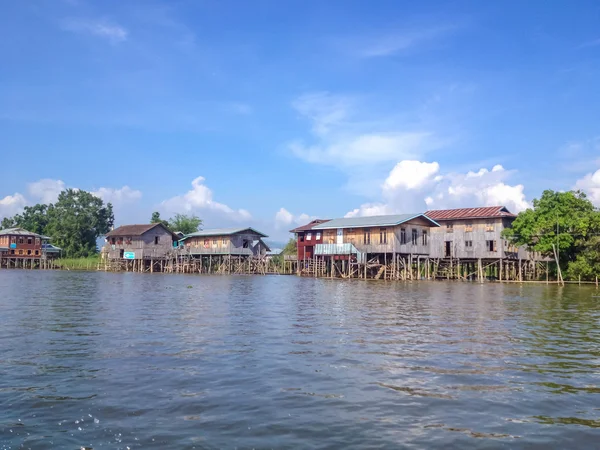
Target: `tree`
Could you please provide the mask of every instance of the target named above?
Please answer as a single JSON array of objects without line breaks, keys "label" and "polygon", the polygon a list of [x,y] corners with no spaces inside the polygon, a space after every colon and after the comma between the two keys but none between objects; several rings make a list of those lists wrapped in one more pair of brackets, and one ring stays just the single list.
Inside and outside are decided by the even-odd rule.
[{"label": "tree", "polygon": [[168,228],[169,228],[169,222],[166,220],[161,219],[160,214],[159,212],[153,212],[151,218],[151,222],[149,222],[153,224],[156,223],[161,223]]},{"label": "tree", "polygon": [[19,214],[14,217],[15,226],[20,227],[34,233],[41,234],[45,234],[49,219],[47,213],[50,206],[43,204],[37,204],[30,207],[26,206],[22,214]]},{"label": "tree", "polygon": [[529,249],[539,252],[544,256],[554,259],[553,245],[558,249],[560,266],[565,269],[576,262],[571,272],[577,267],[579,272],[583,270],[581,261],[591,261],[589,252],[594,252],[595,247],[591,244],[592,238],[600,232],[600,222],[599,213],[583,192],[579,191],[559,192],[548,190],[543,192],[542,197],[533,201],[533,208],[520,213],[513,223],[512,228],[503,230],[503,236],[516,245],[526,245]]},{"label": "tree", "polygon": [[14,217],[4,217],[0,224],[0,229],[4,229],[13,228],[17,226]]},{"label": "tree", "polygon": [[195,232],[199,230],[202,224],[202,220],[198,217],[194,215],[177,214],[172,218],[168,221],[168,227],[174,232],[181,232],[187,235]]},{"label": "tree", "polygon": [[46,234],[52,237],[54,244],[62,248],[66,257],[86,257],[97,252],[96,243],[97,238],[110,230],[114,222],[114,216],[111,203],[105,204],[101,199],[86,191],[69,189],[60,193],[57,203],[49,206],[47,211],[48,219]]},{"label": "tree", "polygon": [[285,255],[296,255],[297,253],[297,243],[296,239],[292,238],[290,238],[290,239],[284,248],[282,252]]}]

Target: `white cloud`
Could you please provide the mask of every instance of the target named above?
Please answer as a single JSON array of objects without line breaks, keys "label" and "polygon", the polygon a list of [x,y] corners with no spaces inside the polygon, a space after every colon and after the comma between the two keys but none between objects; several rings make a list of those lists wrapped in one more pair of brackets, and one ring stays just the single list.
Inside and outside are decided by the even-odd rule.
[{"label": "white cloud", "polygon": [[300,226],[305,224],[316,218],[316,217],[303,213],[299,215],[294,215],[284,208],[282,207],[275,215],[275,228],[279,230],[280,229],[288,228],[291,226]]},{"label": "white cloud", "polygon": [[292,105],[300,114],[312,123],[311,131],[315,142],[310,144],[298,141],[289,144],[290,152],[297,157],[311,163],[329,165],[353,173],[366,167],[372,167],[384,163],[406,159],[414,159],[439,146],[431,132],[410,127],[400,131],[397,124],[390,126],[385,121],[374,118],[368,120],[357,118],[356,99],[321,92],[304,95],[295,100]]},{"label": "white cloud", "polygon": [[22,211],[25,206],[27,205],[27,201],[23,195],[19,193],[15,193],[14,195],[9,195],[1,199],[0,200],[0,219],[6,217],[10,217]]},{"label": "white cloud", "polygon": [[100,21],[80,19],[68,19],[63,24],[63,29],[67,31],[91,35],[106,39],[113,44],[117,44],[128,39],[128,31],[121,26],[104,21]]},{"label": "white cloud", "polygon": [[168,213],[174,214],[177,213],[197,213],[210,212],[235,221],[246,221],[252,218],[250,213],[244,209],[235,210],[225,204],[213,201],[213,191],[204,184],[205,180],[201,175],[192,181],[192,189],[183,195],[176,196],[161,203],[161,208]]},{"label": "white cloud", "polygon": [[389,56],[429,43],[457,29],[456,26],[446,25],[448,26],[420,27],[417,29],[407,30],[401,33],[391,33],[369,37],[354,38],[349,41],[349,51],[359,57],[364,58],[382,57]]},{"label": "white cloud", "polygon": [[576,181],[574,189],[582,190],[587,194],[589,198],[596,207],[600,207],[600,169],[595,172],[586,174],[583,178]]},{"label": "white cloud", "polygon": [[27,188],[28,190],[29,197],[37,203],[47,204],[56,202],[60,193],[66,189],[66,185],[62,180],[46,179],[42,179],[35,182],[29,183]]},{"label": "white cloud", "polygon": [[138,190],[132,189],[128,186],[124,186],[118,189],[114,188],[110,188],[102,187],[95,191],[90,192],[94,195],[102,199],[106,203],[111,203],[114,205],[120,205],[130,203],[139,200],[142,196],[142,192]]},{"label": "white cloud", "polygon": [[497,164],[490,170],[483,168],[476,172],[440,174],[440,165],[436,162],[430,163],[418,161],[401,161],[392,170],[382,186],[382,202],[365,204],[349,212],[347,216],[351,217],[384,214],[422,212],[428,209],[438,209],[481,206],[505,206],[513,212],[519,212],[531,206],[525,197],[523,184],[511,185],[504,182],[513,174]]}]

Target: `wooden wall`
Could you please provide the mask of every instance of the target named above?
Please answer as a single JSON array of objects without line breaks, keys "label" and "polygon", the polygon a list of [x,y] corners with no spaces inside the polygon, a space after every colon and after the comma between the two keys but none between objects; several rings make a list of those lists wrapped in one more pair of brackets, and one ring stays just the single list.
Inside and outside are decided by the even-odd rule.
[{"label": "wooden wall", "polygon": [[[147,258],[160,258],[164,257],[173,250],[173,239],[171,234],[161,227],[155,227],[148,231],[141,236],[110,236],[104,247],[104,253],[107,253],[110,259],[116,259],[121,258],[121,249],[125,252],[135,252],[135,260]],[[159,238],[158,244],[155,244],[155,237]],[[115,243],[113,245],[113,238]]]},{"label": "wooden wall", "polygon": [[[4,235],[0,237],[0,247],[8,247],[7,251],[3,253],[5,256],[13,258],[40,258],[42,254],[42,240],[33,236],[13,235]],[[13,249],[9,247],[12,243],[16,244],[16,248]]]},{"label": "wooden wall", "polygon": [[[207,236],[197,236],[188,238],[184,242],[185,247],[192,255],[209,255],[213,254],[217,255],[233,255],[258,256],[266,254],[266,247],[259,234],[248,232],[231,235]],[[253,241],[258,241],[257,245],[253,246]],[[246,241],[248,247],[243,247]]]}]

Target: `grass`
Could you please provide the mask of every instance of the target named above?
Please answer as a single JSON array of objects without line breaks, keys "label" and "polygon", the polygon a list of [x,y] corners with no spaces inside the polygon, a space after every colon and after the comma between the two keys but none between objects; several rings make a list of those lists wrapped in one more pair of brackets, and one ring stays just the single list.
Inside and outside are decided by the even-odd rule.
[{"label": "grass", "polygon": [[61,258],[56,261],[56,266],[66,270],[96,270],[98,266],[100,259],[100,255],[95,255],[85,258]]}]

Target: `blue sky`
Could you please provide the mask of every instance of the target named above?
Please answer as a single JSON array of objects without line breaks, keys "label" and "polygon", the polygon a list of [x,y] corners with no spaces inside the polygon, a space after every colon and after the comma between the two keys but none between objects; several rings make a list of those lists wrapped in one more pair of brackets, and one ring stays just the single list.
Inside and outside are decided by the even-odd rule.
[{"label": "blue sky", "polygon": [[0,146],[4,169],[0,181],[0,216],[15,214],[26,204],[53,200],[64,186],[90,190],[115,205],[117,224],[147,221],[154,209],[168,217],[176,212],[193,212],[205,219],[206,228],[248,223],[279,239],[286,238],[286,230],[311,218],[421,211],[431,208],[503,204],[518,212],[545,189],[583,188],[600,207],[600,5],[597,1],[410,2],[398,1],[199,1],[34,0],[17,2],[0,0],[0,24],[5,38],[0,41]]}]

